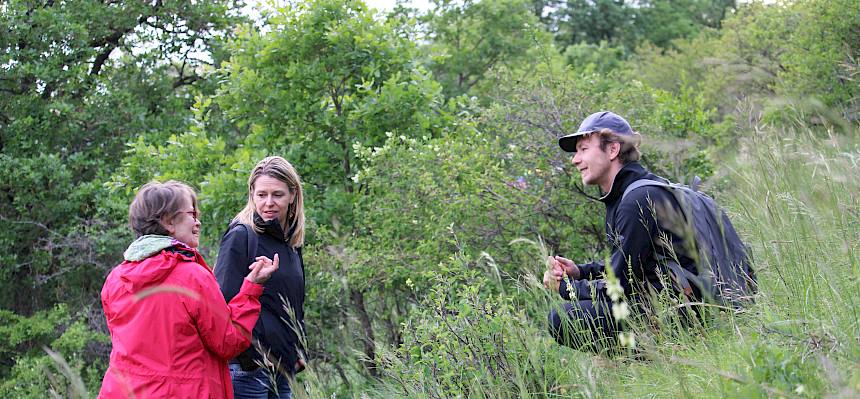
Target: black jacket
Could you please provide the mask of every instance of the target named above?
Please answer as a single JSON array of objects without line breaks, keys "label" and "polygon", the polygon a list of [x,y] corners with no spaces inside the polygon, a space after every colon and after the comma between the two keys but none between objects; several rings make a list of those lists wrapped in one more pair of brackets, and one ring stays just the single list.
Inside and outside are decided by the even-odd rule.
[{"label": "black jacket", "polygon": [[[611,190],[599,199],[606,205],[605,229],[609,246],[612,251],[610,258],[612,270],[627,295],[637,295],[652,289],[658,292],[664,288],[657,273],[663,273],[665,282],[669,278],[664,260],[662,265],[658,259],[663,258],[677,259],[681,267],[695,273],[697,269],[692,259],[683,255],[684,242],[682,238],[668,230],[655,216],[656,209],[667,204],[676,210],[680,210],[680,206],[672,193],[661,187],[647,186],[631,191],[622,202],[623,193],[630,184],[641,179],[662,181],[666,180],[649,172],[637,162],[631,162],[624,166],[615,177]],[[605,270],[604,260],[579,265],[581,273],[580,279],[572,282],[579,299],[591,299],[592,288],[599,294],[605,293],[605,285],[602,280]],[[674,255],[666,250],[666,245],[660,245],[663,236],[669,239],[675,251]],[[566,299],[570,299],[566,283],[562,281],[559,293]]]},{"label": "black jacket", "polygon": [[[305,285],[304,270],[301,248],[295,249],[288,245],[290,235],[285,238],[282,228],[276,219],[266,222],[255,214],[255,223],[264,229],[264,234],[258,234],[256,256],[266,256],[273,260],[275,254],[279,254],[279,268],[264,285],[264,292],[260,298],[261,306],[261,314],[253,330],[253,338],[270,351],[270,358],[279,360],[283,369],[293,373],[299,352],[304,350],[296,331],[304,331],[303,310],[305,295]],[[247,232],[252,230],[236,224],[222,238],[214,272],[224,297],[229,302],[238,292],[245,277],[249,272],[249,261]],[[246,365],[262,358],[254,344],[233,361]],[[290,315],[284,307],[287,302],[294,316]]]}]

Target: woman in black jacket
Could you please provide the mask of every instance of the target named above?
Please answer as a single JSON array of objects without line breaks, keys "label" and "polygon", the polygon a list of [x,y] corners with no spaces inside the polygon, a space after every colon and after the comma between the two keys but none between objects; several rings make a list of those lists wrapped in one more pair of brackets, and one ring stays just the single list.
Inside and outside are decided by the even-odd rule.
[{"label": "woman in black jacket", "polygon": [[248,273],[248,260],[258,256],[279,257],[280,266],[266,284],[260,300],[262,307],[260,317],[253,330],[253,342],[250,348],[229,362],[235,398],[290,398],[288,379],[305,366],[303,310],[305,291],[304,269],[301,250],[303,244],[305,223],[302,188],[300,178],[291,164],[281,157],[273,156],[261,160],[254,168],[248,181],[248,202],[244,209],[236,215],[222,239],[215,269],[215,274],[227,302],[237,294],[244,278]]}]

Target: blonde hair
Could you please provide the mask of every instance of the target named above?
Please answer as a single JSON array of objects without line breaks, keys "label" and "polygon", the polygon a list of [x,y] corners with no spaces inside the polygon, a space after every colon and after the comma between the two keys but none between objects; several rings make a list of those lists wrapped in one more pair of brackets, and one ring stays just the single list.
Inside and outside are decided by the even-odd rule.
[{"label": "blonde hair", "polygon": [[263,233],[263,229],[258,227],[254,222],[254,216],[256,209],[253,196],[256,180],[263,175],[274,178],[285,183],[291,193],[295,195],[294,201],[289,206],[287,212],[286,225],[284,229],[285,239],[290,229],[294,229],[292,236],[288,244],[294,248],[300,247],[304,244],[305,222],[303,203],[303,194],[300,177],[293,166],[281,156],[270,156],[258,162],[252,171],[248,181],[248,200],[246,206],[233,218],[233,222],[241,223],[253,228],[257,233]]},{"label": "blonde hair", "polygon": [[151,234],[162,235],[170,235],[162,223],[173,219],[178,213],[182,211],[183,201],[186,195],[190,198],[193,209],[197,211],[197,199],[194,190],[186,184],[178,181],[171,180],[163,183],[156,181],[149,182],[139,189],[129,208],[129,225],[138,237]]}]

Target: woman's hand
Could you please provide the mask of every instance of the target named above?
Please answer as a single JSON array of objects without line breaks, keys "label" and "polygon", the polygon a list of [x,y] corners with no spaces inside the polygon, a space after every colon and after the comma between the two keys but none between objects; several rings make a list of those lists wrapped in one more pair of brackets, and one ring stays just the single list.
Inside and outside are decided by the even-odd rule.
[{"label": "woman's hand", "polygon": [[278,254],[274,254],[274,260],[270,260],[268,257],[262,256],[258,256],[255,262],[250,265],[251,272],[246,277],[246,279],[257,284],[264,284],[279,267],[279,258]]}]

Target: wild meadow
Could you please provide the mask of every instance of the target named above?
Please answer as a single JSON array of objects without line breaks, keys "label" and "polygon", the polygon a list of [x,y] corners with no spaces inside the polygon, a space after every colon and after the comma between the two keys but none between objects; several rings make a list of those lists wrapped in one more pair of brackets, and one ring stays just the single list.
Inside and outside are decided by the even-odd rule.
[{"label": "wild meadow", "polygon": [[[238,1],[181,2],[9,1],[0,5],[0,188],[0,222],[0,369],[0,397],[96,397],[112,350],[98,294],[105,278],[134,237],[128,227],[128,205],[136,189],[150,180],[180,179],[197,189],[202,227],[200,252],[214,266],[222,233],[245,202],[247,175],[257,160],[269,155],[285,156],[302,175],[307,216],[305,325],[308,366],[291,384],[295,398],[849,398],[860,397],[860,58],[860,4],[850,0],[758,1],[433,1],[426,10],[403,6],[380,11],[359,0],[324,0],[257,4],[254,13]],[[549,335],[547,314],[564,301],[542,286],[547,255],[563,255],[582,263],[608,255],[598,190],[585,186],[556,139],[575,130],[584,115],[607,109],[624,116],[643,137],[643,166],[681,184],[699,176],[750,247],[759,287],[753,305],[737,310],[706,304],[707,316],[692,323],[679,317],[685,306],[669,296],[659,297],[653,314],[626,314],[629,335],[597,356],[561,346]]]}]

